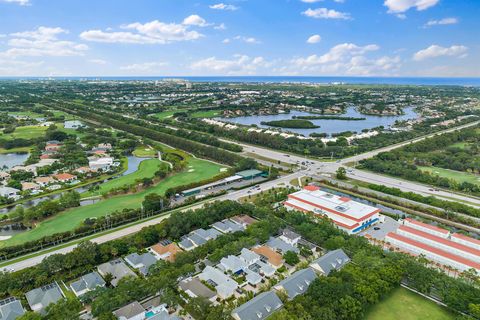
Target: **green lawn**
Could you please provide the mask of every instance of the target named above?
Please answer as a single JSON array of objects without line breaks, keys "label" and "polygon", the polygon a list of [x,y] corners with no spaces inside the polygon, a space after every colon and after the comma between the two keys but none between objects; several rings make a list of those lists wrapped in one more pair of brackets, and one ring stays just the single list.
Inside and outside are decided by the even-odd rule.
[{"label": "green lawn", "polygon": [[146,178],[152,178],[160,166],[168,166],[168,164],[157,159],[146,159],[139,164],[138,170],[134,172],[129,174],[109,181],[105,183],[101,184],[100,189],[93,192],[87,192],[81,195],[82,197],[86,197],[102,195],[104,193],[108,192],[113,189],[121,187],[127,185],[133,184],[136,180]]},{"label": "green lawn", "polygon": [[191,116],[193,118],[209,118],[219,116],[221,112],[217,110],[209,110],[207,111],[197,111],[192,113]]},{"label": "green lawn", "polygon": [[452,147],[456,147],[462,149],[468,148],[471,144],[467,142],[457,142],[459,143],[455,143],[450,146]]},{"label": "green lawn", "polygon": [[175,113],[178,111],[173,110],[169,110],[167,111],[160,112],[155,114],[156,117],[161,120],[162,119],[164,119],[170,117]]},{"label": "green lawn", "polygon": [[446,309],[427,299],[402,287],[397,289],[385,299],[371,308],[367,313],[365,317],[366,320],[424,320],[428,319],[437,320],[452,320],[456,317]]},{"label": "green lawn", "polygon": [[154,149],[150,147],[146,146],[139,146],[133,151],[133,155],[137,157],[154,157],[157,155],[157,151]]},{"label": "green lawn", "polygon": [[474,184],[480,184],[480,176],[475,175],[470,173],[458,171],[447,169],[436,167],[432,167],[418,166],[418,169],[429,172],[436,175],[457,181],[458,183],[467,182]]},{"label": "green lawn", "polygon": [[16,112],[8,112],[9,115],[14,116],[27,116],[31,118],[40,118],[44,117],[43,114],[41,114],[29,111],[18,111]]},{"label": "green lawn", "polygon": [[188,167],[184,171],[167,178],[155,186],[135,194],[121,195],[102,200],[94,204],[75,208],[65,211],[57,215],[38,224],[36,228],[26,232],[20,233],[5,241],[0,241],[0,246],[16,245],[41,238],[41,237],[71,230],[78,226],[87,218],[99,217],[107,215],[117,210],[136,208],[140,207],[145,195],[151,193],[163,193],[169,188],[208,179],[220,173],[222,166],[208,161],[194,158],[188,159]]},{"label": "green lawn", "polygon": [[26,153],[30,152],[31,148],[32,147],[19,147],[15,148],[9,149],[0,148],[0,153]]},{"label": "green lawn", "polygon": [[17,127],[13,133],[6,134],[0,133],[0,139],[3,139],[10,140],[23,138],[21,139],[30,139],[37,138],[37,137],[45,135],[45,133],[48,128],[49,127],[35,126],[23,126],[21,127]]}]

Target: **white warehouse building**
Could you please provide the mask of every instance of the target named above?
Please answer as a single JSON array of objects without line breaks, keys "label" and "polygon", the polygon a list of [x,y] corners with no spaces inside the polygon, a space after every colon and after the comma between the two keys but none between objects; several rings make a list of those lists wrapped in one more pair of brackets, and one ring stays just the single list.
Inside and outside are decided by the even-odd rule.
[{"label": "white warehouse building", "polygon": [[284,202],[284,206],[288,209],[292,210],[296,210],[331,219],[337,227],[345,231],[350,234],[355,234],[366,229],[379,221],[379,215],[380,209],[355,201],[347,197],[338,196],[321,190],[316,186],[309,185],[297,192],[293,193],[288,196],[288,200]]}]

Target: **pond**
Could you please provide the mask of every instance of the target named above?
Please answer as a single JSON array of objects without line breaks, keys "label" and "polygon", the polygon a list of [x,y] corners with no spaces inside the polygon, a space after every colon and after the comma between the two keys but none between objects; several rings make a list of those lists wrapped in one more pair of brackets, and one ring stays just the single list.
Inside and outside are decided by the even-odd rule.
[{"label": "pond", "polygon": [[28,159],[29,155],[28,153],[6,153],[4,154],[0,153],[0,170],[5,167],[9,169],[16,166],[21,165]]},{"label": "pond", "polygon": [[[141,162],[149,158],[143,158],[137,157],[133,156],[127,156],[128,163],[127,170],[118,176],[112,177],[103,181],[98,182],[94,183],[84,186],[73,189],[79,193],[86,192],[92,186],[103,183],[109,180],[114,179],[120,176],[126,175],[137,171],[139,166]],[[56,193],[58,194],[49,195],[25,201],[21,204],[17,204],[27,208],[34,206],[43,201],[48,200],[58,199],[62,193]],[[17,205],[11,206],[0,209],[0,214],[5,214],[15,209]],[[88,205],[94,203],[98,201],[98,199],[88,200],[81,200],[80,203],[81,206]]]},{"label": "pond", "polygon": [[[417,118],[417,114],[412,107],[404,108],[404,114],[393,116],[383,116],[365,115],[358,112],[353,106],[347,109],[345,114],[337,115],[343,117],[348,117],[365,118],[365,120],[309,120],[320,128],[310,129],[281,129],[288,131],[308,136],[312,133],[325,133],[329,135],[336,133],[347,131],[353,131],[359,133],[364,129],[369,129],[380,126],[389,127],[394,124],[396,120],[407,120]],[[272,128],[260,123],[263,121],[285,120],[290,119],[294,116],[318,116],[319,114],[294,110],[288,113],[273,115],[258,115],[230,118],[215,118],[218,120],[247,126],[256,125],[261,128]]]}]

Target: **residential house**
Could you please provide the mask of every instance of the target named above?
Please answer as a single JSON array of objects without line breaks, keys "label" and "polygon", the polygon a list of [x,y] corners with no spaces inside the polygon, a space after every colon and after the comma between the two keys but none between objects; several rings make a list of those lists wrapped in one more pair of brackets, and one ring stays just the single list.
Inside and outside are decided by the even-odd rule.
[{"label": "residential house", "polygon": [[105,282],[102,277],[97,273],[99,272],[92,272],[83,276],[78,280],[71,283],[70,287],[76,296],[78,297],[90,291],[94,290],[98,287],[105,287]]},{"label": "residential house", "polygon": [[246,265],[250,265],[255,263],[259,261],[260,260],[260,256],[256,253],[246,248],[242,248],[241,253],[239,257]]},{"label": "residential house", "polygon": [[261,320],[265,319],[271,315],[283,306],[282,302],[276,294],[272,291],[267,291],[269,292],[264,292],[238,307],[232,311],[232,317],[237,320]]},{"label": "residential house", "polygon": [[179,284],[179,288],[186,293],[189,297],[194,298],[200,297],[211,301],[215,301],[216,297],[216,293],[210,289],[205,285],[197,278],[187,278],[189,279],[182,280]]},{"label": "residential house", "polygon": [[27,301],[30,307],[33,311],[41,313],[45,313],[45,308],[49,305],[58,301],[64,298],[64,296],[60,288],[56,282],[34,289],[30,291],[25,294]]},{"label": "residential house", "polygon": [[105,171],[109,170],[113,164],[114,160],[112,157],[101,157],[103,158],[93,159],[89,160],[89,167],[92,171],[96,171],[100,170]]},{"label": "residential house", "polygon": [[227,233],[232,233],[245,230],[245,227],[241,224],[236,223],[228,219],[224,219],[226,220],[215,222],[212,226],[212,227],[221,232],[226,234]]},{"label": "residential house", "polygon": [[62,183],[66,183],[74,181],[76,178],[76,176],[68,173],[60,173],[58,174],[54,174],[53,177],[54,178],[58,181]]},{"label": "residential house", "polygon": [[48,176],[46,177],[36,177],[34,180],[34,182],[38,184],[39,186],[44,187],[45,187],[55,182],[55,178],[54,180],[53,177]]},{"label": "residential house", "polygon": [[230,255],[226,257],[225,257],[220,260],[220,266],[223,270],[228,271],[229,271],[233,274],[237,275],[242,273],[243,271],[247,269],[247,266],[243,260],[236,256]]},{"label": "residential house", "polygon": [[81,166],[83,167],[80,167],[76,169],[75,168],[75,172],[82,174],[84,174],[92,172],[92,171],[89,167],[85,166]]},{"label": "residential house", "polygon": [[5,186],[0,186],[0,197],[11,198],[15,200],[16,200],[20,198],[19,191],[20,193],[20,190],[13,188]]},{"label": "residential house", "polygon": [[45,147],[45,151],[56,152],[61,149],[62,145],[60,144],[47,144]]},{"label": "residential house", "polygon": [[300,242],[301,237],[300,235],[296,233],[289,229],[283,229],[281,234],[279,238],[292,246],[297,247],[299,240]]},{"label": "residential house", "polygon": [[167,240],[166,241],[164,240],[155,245],[151,247],[151,252],[155,254],[159,259],[165,260],[170,262],[174,262],[175,261],[175,257],[178,253],[183,251],[177,244]]},{"label": "residential house", "polygon": [[245,228],[254,223],[259,221],[247,215],[236,215],[238,216],[231,217],[230,220],[237,224],[241,225]]},{"label": "residential house", "polygon": [[97,269],[101,276],[104,277],[108,274],[112,274],[112,279],[111,284],[116,287],[118,283],[122,278],[129,276],[137,277],[137,275],[120,259],[116,259],[111,261],[104,263],[98,266]]},{"label": "residential house", "polygon": [[286,242],[279,237],[273,238],[275,237],[270,237],[270,238],[266,244],[269,247],[282,254],[282,255],[289,251],[296,252],[294,253],[299,253],[299,249],[291,244]]},{"label": "residential house", "polygon": [[25,191],[31,191],[29,192],[34,193],[39,190],[40,190],[40,185],[36,184],[38,183],[30,182],[23,182],[21,183],[22,187],[22,190]]},{"label": "residential house", "polygon": [[298,295],[305,293],[310,285],[316,277],[316,273],[310,267],[305,269],[301,270],[294,273],[274,286],[274,290],[281,290],[286,292],[290,300],[294,298]]},{"label": "residential house", "polygon": [[252,249],[252,251],[260,255],[260,261],[267,263],[274,268],[277,269],[283,266],[283,262],[282,255],[277,252],[266,246],[260,246]]},{"label": "residential house", "polygon": [[14,320],[19,317],[25,313],[25,311],[20,301],[15,298],[11,297],[1,300],[0,301],[0,320]]},{"label": "residential house", "polygon": [[135,301],[113,312],[114,315],[120,320],[141,320],[145,319],[145,310],[141,304],[137,301]]},{"label": "residential house", "polygon": [[328,276],[331,271],[335,270],[339,270],[345,266],[346,264],[350,262],[350,259],[345,253],[342,249],[338,249],[329,252],[314,261],[309,266],[316,271],[324,275]]},{"label": "residential house", "polygon": [[203,272],[198,275],[199,279],[205,281],[216,289],[218,296],[222,299],[227,299],[233,295],[238,286],[237,282],[236,282],[228,276],[224,274],[221,270],[210,266],[207,266],[203,271]]},{"label": "residential house", "polygon": [[0,181],[5,181],[9,180],[10,176],[11,176],[8,172],[2,171],[0,171]]},{"label": "residential house", "polygon": [[132,268],[136,269],[142,274],[145,276],[148,275],[149,268],[157,262],[156,256],[150,252],[146,252],[146,253],[140,255],[136,253],[132,253],[132,254],[126,256],[124,259]]}]

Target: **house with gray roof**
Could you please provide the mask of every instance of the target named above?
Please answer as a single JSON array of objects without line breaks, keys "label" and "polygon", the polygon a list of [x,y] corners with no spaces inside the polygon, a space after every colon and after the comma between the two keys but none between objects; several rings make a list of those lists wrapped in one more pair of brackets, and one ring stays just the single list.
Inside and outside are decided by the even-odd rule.
[{"label": "house with gray roof", "polygon": [[330,272],[334,270],[339,270],[345,266],[346,264],[350,262],[350,259],[345,253],[342,249],[338,249],[329,252],[314,261],[309,266],[316,271],[324,275],[329,275]]},{"label": "house with gray roof", "polygon": [[30,291],[25,294],[27,301],[31,309],[36,312],[44,313],[47,306],[58,301],[64,297],[63,293],[59,287],[56,282],[34,289]]},{"label": "house with gray roof", "polygon": [[129,255],[127,255],[124,259],[132,268],[136,269],[142,274],[145,276],[148,275],[149,268],[157,262],[155,255],[150,252],[149,252],[139,255],[137,253],[133,253]]},{"label": "house with gray roof", "polygon": [[226,234],[227,233],[232,233],[245,230],[244,226],[240,224],[238,224],[228,219],[224,219],[224,220],[216,222],[212,225],[212,227],[221,232]]},{"label": "house with gray roof", "polygon": [[8,298],[3,300],[0,300],[0,320],[14,320],[19,317],[25,313],[25,311],[20,301],[15,298],[11,297]]},{"label": "house with gray roof", "polygon": [[222,299],[226,299],[232,296],[238,287],[238,283],[218,269],[210,266],[206,266],[203,272],[198,275],[199,279],[208,283],[216,289],[218,296]]},{"label": "house with gray roof", "polygon": [[179,288],[192,298],[202,297],[211,301],[215,301],[216,297],[216,293],[210,289],[205,285],[197,278],[187,278],[189,279],[182,280],[179,284]]},{"label": "house with gray roof", "polygon": [[281,254],[284,254],[289,251],[292,251],[296,253],[299,253],[299,249],[296,247],[286,242],[279,237],[274,238],[270,236],[270,238],[266,244],[269,247],[278,252],[281,252]]},{"label": "house with gray roof", "polygon": [[206,230],[204,229],[198,229],[193,231],[192,234],[195,234],[203,238],[208,241],[216,238],[222,234],[222,233],[217,230],[213,228],[211,228]]},{"label": "house with gray roof", "polygon": [[190,251],[196,248],[196,245],[188,238],[184,238],[183,240],[178,243],[181,248],[186,251]]},{"label": "house with gray roof", "polygon": [[236,256],[230,255],[226,257],[225,257],[220,260],[220,267],[225,271],[229,271],[234,274],[239,274],[246,270],[247,266],[243,260]]},{"label": "house with gray roof", "polygon": [[260,259],[260,255],[246,248],[242,248],[241,253],[239,257],[245,264],[250,265],[259,261]]},{"label": "house with gray roof", "polygon": [[274,286],[274,290],[284,290],[287,294],[290,300],[294,298],[298,295],[305,293],[310,285],[315,279],[317,277],[315,272],[310,268],[305,269],[301,270],[294,273]]},{"label": "house with gray roof", "polygon": [[111,261],[104,263],[98,266],[97,269],[101,276],[104,277],[108,274],[112,274],[112,279],[111,284],[116,287],[118,283],[122,278],[129,276],[138,277],[121,259],[116,259]]},{"label": "house with gray roof", "polygon": [[296,247],[298,243],[301,238],[301,236],[293,231],[289,229],[283,229],[281,234],[280,237],[283,241],[291,245]]},{"label": "house with gray roof", "polygon": [[145,310],[143,306],[137,301],[135,301],[115,311],[113,311],[113,314],[120,320],[143,320],[146,318],[145,315]]},{"label": "house with gray roof", "polygon": [[90,291],[94,290],[98,287],[105,287],[105,282],[98,272],[94,271],[83,276],[78,280],[71,283],[70,287],[76,296],[79,297],[84,294]]},{"label": "house with gray roof", "polygon": [[268,291],[260,294],[249,301],[233,310],[231,315],[234,319],[239,320],[262,320],[268,317],[283,306],[281,301],[276,294],[272,291]]},{"label": "house with gray roof", "polygon": [[20,198],[20,194],[19,196],[20,190],[15,188],[4,186],[0,186],[0,196],[7,198],[10,198],[16,200]]},{"label": "house with gray roof", "polygon": [[195,246],[196,247],[200,246],[206,243],[207,241],[208,240],[202,237],[196,233],[192,233],[190,234],[189,234],[188,238]]}]

